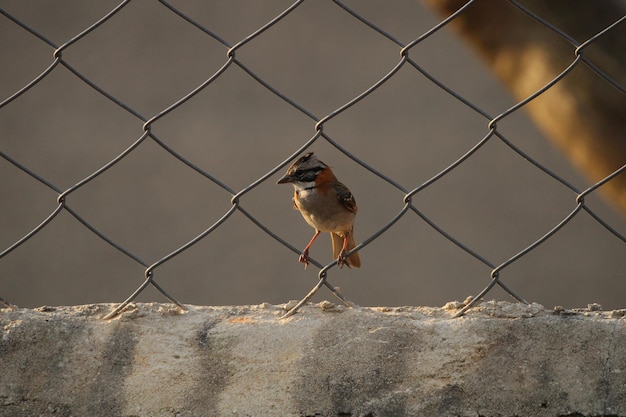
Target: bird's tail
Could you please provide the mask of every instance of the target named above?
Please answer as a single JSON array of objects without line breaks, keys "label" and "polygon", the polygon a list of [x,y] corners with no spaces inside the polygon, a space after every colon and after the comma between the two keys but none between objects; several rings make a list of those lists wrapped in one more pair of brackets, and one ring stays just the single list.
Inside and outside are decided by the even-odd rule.
[{"label": "bird's tail", "polygon": [[[338,234],[331,232],[333,253],[333,259],[337,259],[343,247],[344,238]],[[357,252],[350,255],[346,260],[345,264],[350,268],[355,267],[360,267],[361,263],[360,258],[358,252]],[[351,230],[347,237],[348,240],[346,250],[349,251],[353,249],[356,245],[353,235]]]}]

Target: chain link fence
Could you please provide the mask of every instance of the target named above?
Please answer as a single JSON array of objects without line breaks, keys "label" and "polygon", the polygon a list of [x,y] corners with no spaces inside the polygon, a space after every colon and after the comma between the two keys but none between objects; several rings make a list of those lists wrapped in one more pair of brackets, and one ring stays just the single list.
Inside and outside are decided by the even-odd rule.
[{"label": "chain link fence", "polygon": [[[471,1],[441,21],[411,2],[386,5],[335,1],[264,5],[194,5],[129,0],[116,4],[105,3],[59,8],[53,18],[28,6],[7,3],[1,10],[5,52],[0,108],[3,138],[0,150],[4,187],[5,229],[0,256],[0,303],[10,307],[14,301],[6,293],[25,295],[37,291],[77,296],[91,290],[111,297],[127,290],[126,298],[107,317],[113,317],[152,287],[184,310],[185,298],[177,295],[202,292],[196,285],[200,280],[217,299],[232,286],[264,286],[282,298],[285,276],[318,274],[315,287],[285,314],[292,315],[323,286],[345,303],[369,284],[373,293],[411,292],[412,304],[422,303],[422,294],[440,285],[452,299],[470,290],[474,296],[460,307],[459,316],[479,300],[500,290],[525,303],[527,282],[518,276],[538,274],[566,298],[571,264],[592,280],[594,270],[608,278],[608,293],[623,287],[624,222],[597,198],[600,189],[625,171],[625,164],[598,182],[587,184],[538,143],[541,135],[523,126],[523,107],[547,94],[574,71],[586,66],[624,97],[625,86],[596,66],[584,53],[608,33],[624,29],[625,16],[615,16],[615,20],[581,43],[513,0],[510,5],[562,39],[571,63],[528,98],[512,104],[463,79],[480,68],[458,46],[451,55],[441,43],[449,25],[475,3]],[[303,273],[296,260],[311,232],[297,213],[290,212],[290,191],[275,185],[276,179],[299,154],[313,149],[353,191],[361,210],[354,230],[364,266],[358,271],[339,270],[323,248],[313,254],[312,267]],[[581,245],[585,268],[577,264],[569,245]],[[572,235],[569,223],[585,223]],[[333,283],[344,278],[341,290]],[[437,258],[428,269],[428,257]],[[460,265],[450,274],[450,264]]]}]

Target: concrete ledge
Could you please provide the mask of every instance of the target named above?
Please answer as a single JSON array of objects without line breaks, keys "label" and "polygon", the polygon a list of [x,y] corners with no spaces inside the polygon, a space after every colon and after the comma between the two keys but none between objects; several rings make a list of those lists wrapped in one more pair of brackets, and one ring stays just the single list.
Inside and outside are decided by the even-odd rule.
[{"label": "concrete ledge", "polygon": [[626,416],[626,319],[623,311],[602,312],[593,307],[581,310],[545,310],[542,306],[489,302],[475,308],[462,318],[450,319],[461,304],[451,303],[444,308],[405,307],[348,309],[326,302],[305,307],[296,315],[283,321],[276,318],[285,312],[284,306],[191,307],[186,314],[164,304],[137,304],[112,321],[100,320],[113,306],[103,305],[11,310],[0,309],[0,416],[409,416]]}]

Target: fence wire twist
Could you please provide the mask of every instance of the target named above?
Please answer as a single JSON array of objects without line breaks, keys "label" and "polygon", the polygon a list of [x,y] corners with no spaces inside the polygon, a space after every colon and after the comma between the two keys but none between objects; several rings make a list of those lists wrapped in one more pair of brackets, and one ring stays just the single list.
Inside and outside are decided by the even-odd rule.
[{"label": "fence wire twist", "polygon": [[[225,58],[223,65],[206,80],[168,107],[151,116],[144,115],[108,92],[77,69],[63,56],[66,51],[126,7],[131,0],[125,0],[96,22],[61,45],[56,44],[24,22],[0,8],[0,13],[7,19],[41,41],[53,50],[53,59],[49,66],[38,76],[0,103],[0,110],[31,89],[61,66],[70,71],[75,77],[141,122],[142,131],[134,142],[106,164],[67,189],[61,188],[0,149],[0,156],[16,167],[56,193],[56,208],[34,228],[0,253],[0,260],[34,237],[45,228],[63,211],[69,213],[86,228],[117,250],[145,268],[143,281],[136,290],[108,314],[106,318],[115,317],[147,287],[152,286],[182,309],[186,309],[184,304],[163,288],[155,279],[155,271],[164,264],[188,249],[219,228],[238,210],[265,233],[296,254],[301,252],[264,224],[242,205],[244,196],[287,166],[300,154],[319,141],[325,141],[356,163],[403,194],[401,206],[394,217],[356,247],[352,252],[362,250],[390,229],[404,216],[414,214],[463,251],[491,269],[488,284],[471,299],[456,315],[462,315],[495,286],[500,287],[518,301],[526,303],[525,299],[501,280],[501,272],[542,244],[583,211],[624,243],[626,238],[611,226],[585,204],[586,197],[626,170],[626,164],[586,189],[579,189],[513,144],[497,127],[498,123],[546,92],[577,67],[584,64],[621,93],[626,93],[626,88],[596,67],[585,55],[585,49],[626,20],[624,16],[585,41],[580,43],[515,1],[508,2],[571,44],[572,62],[557,76],[533,94],[498,115],[490,114],[459,94],[422,67],[411,57],[411,50],[462,14],[475,1],[469,1],[454,13],[414,40],[405,44],[340,1],[332,1],[335,5],[358,21],[397,46],[399,60],[388,73],[354,98],[330,113],[322,116],[315,115],[303,105],[288,97],[259,75],[236,55],[238,50],[256,39],[305,2],[297,1],[250,35],[232,44],[164,0],[159,0],[160,4],[192,27],[224,46]],[[522,250],[500,263],[494,263],[444,229],[420,210],[413,202],[413,197],[434,184],[454,170],[488,142],[498,140],[535,167],[555,180],[572,193],[573,206],[570,212],[540,237]],[[230,206],[217,221],[182,246],[156,261],[144,260],[108,236],[89,222],[71,206],[72,194],[112,168],[145,141],[152,141],[189,168],[230,194]],[[368,96],[395,76],[400,69],[408,65],[443,91],[483,118],[488,132],[464,154],[428,180],[412,188],[407,188],[359,158],[336,141],[324,129],[325,124]],[[259,84],[311,120],[315,133],[294,152],[253,182],[239,190],[232,188],[225,182],[191,162],[151,131],[152,125],[189,100],[232,68],[237,66]],[[323,285],[345,304],[351,306],[346,298],[328,281],[328,271],[337,266],[336,260],[325,265],[313,259],[311,263],[319,268],[318,281],[311,291],[282,317],[288,317],[297,312]],[[0,296],[0,303],[10,307],[10,302]]]}]

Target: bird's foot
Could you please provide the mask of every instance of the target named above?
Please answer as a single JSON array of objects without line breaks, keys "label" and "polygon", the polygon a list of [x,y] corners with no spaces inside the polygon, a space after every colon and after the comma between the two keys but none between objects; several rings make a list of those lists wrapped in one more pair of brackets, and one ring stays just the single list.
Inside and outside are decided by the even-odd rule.
[{"label": "bird's foot", "polygon": [[342,250],[339,254],[338,258],[337,259],[337,264],[340,269],[345,265],[348,265],[349,268],[350,266],[347,262],[346,250]]},{"label": "bird's foot", "polygon": [[309,264],[308,251],[306,250],[300,254],[298,261],[305,264],[304,269],[306,269],[307,268]]}]

